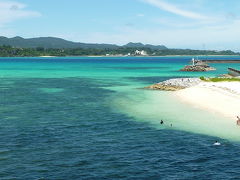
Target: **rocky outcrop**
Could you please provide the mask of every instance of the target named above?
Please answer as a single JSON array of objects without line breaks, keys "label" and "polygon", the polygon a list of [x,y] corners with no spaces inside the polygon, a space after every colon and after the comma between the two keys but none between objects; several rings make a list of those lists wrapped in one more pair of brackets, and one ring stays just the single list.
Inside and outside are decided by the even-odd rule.
[{"label": "rocky outcrop", "polygon": [[202,82],[203,81],[198,78],[177,78],[175,79],[171,79],[146,87],[144,88],[155,90],[174,91],[179,90],[190,87],[194,86]]},{"label": "rocky outcrop", "polygon": [[198,66],[188,65],[186,66],[182,69],[179,71],[210,71],[217,70],[215,68],[208,66]]},{"label": "rocky outcrop", "polygon": [[185,88],[178,86],[163,85],[159,83],[157,84],[155,84],[145,88],[155,90],[172,91],[175,91],[180,90]]}]

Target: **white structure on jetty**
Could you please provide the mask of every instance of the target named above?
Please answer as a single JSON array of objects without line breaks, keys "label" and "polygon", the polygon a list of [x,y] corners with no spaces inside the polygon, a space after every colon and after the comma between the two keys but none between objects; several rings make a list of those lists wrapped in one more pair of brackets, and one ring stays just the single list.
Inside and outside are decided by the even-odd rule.
[{"label": "white structure on jetty", "polygon": [[192,59],[192,66],[208,66],[208,64],[200,60],[193,58]]}]

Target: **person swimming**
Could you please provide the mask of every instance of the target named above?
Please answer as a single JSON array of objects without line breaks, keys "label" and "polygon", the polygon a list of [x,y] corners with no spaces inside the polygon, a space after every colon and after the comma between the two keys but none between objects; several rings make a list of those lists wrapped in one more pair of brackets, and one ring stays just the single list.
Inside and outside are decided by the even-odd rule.
[{"label": "person swimming", "polygon": [[216,140],[214,144],[212,145],[217,146],[221,145],[221,143],[217,141]]}]

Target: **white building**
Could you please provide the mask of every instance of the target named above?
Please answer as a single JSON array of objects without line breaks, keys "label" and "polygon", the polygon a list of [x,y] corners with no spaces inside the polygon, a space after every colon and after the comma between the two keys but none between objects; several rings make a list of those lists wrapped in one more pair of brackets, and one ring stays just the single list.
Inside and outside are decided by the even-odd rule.
[{"label": "white building", "polygon": [[135,51],[135,55],[146,56],[148,55],[146,51],[142,50],[141,51],[137,50]]}]

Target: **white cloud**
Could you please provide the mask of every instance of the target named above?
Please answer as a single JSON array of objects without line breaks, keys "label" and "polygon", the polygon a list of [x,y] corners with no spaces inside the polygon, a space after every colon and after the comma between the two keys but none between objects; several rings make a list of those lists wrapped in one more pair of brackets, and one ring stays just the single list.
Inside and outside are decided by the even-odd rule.
[{"label": "white cloud", "polygon": [[42,15],[38,12],[34,11],[26,10],[26,5],[18,2],[12,1],[2,1],[0,0],[0,26],[3,26],[9,23],[19,19],[26,18],[37,17]]},{"label": "white cloud", "polygon": [[143,1],[152,5],[161,9],[172,13],[178,15],[189,18],[193,19],[204,20],[202,19],[207,19],[209,18],[201,14],[197,13],[191,11],[183,10],[172,4],[164,2],[165,1],[159,0],[143,0]]}]

